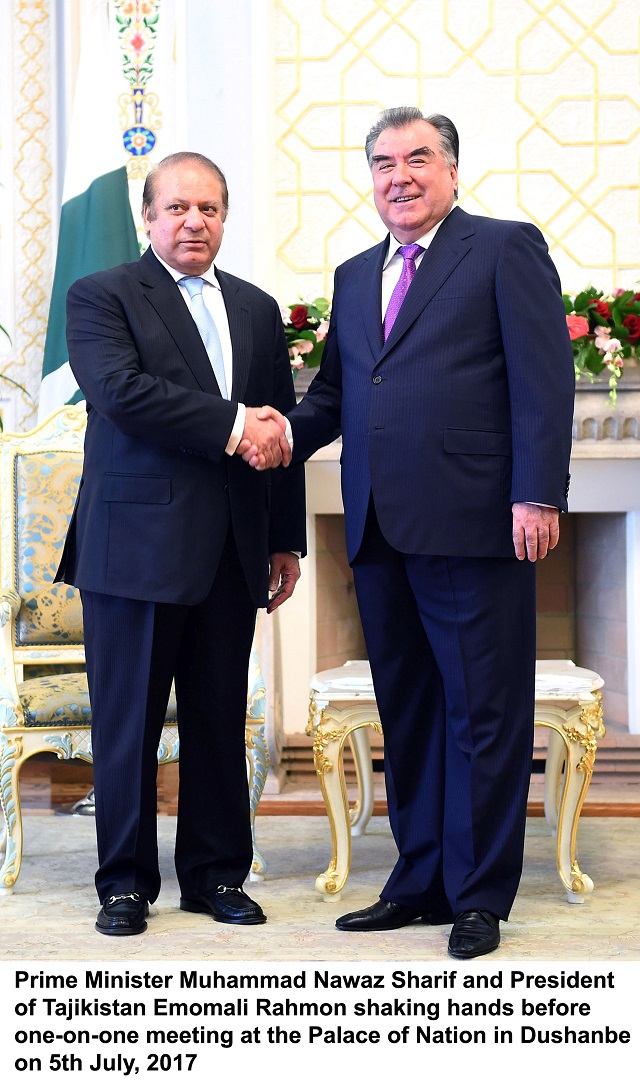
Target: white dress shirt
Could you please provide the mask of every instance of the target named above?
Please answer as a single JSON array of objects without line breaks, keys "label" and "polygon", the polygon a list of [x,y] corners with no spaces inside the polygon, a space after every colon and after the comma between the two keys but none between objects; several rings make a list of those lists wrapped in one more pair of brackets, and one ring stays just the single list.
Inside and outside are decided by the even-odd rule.
[{"label": "white dress shirt", "polygon": [[[403,257],[398,251],[401,245],[406,243],[399,242],[394,236],[390,234],[388,251],[383,265],[382,280],[382,305],[381,310],[383,322],[394,289],[400,277],[403,266]],[[424,250],[428,249],[444,218],[424,235],[416,240],[415,244],[422,246]],[[415,260],[416,270],[419,266],[425,254],[421,252]]]},{"label": "white dress shirt", "polygon": [[[228,319],[221,289],[216,277],[213,264],[199,277],[204,280],[203,291],[203,300],[215,322],[221,345],[227,390],[231,390],[233,381],[233,369],[232,346]],[[245,404],[238,404],[238,409],[231,434],[225,450],[227,454],[233,455],[242,437],[245,425],[246,409]],[[169,273],[178,285],[181,294],[190,312],[192,303],[186,287],[181,281],[186,275],[167,264],[151,247],[154,254],[159,262]],[[228,393],[226,399],[232,399]]]}]

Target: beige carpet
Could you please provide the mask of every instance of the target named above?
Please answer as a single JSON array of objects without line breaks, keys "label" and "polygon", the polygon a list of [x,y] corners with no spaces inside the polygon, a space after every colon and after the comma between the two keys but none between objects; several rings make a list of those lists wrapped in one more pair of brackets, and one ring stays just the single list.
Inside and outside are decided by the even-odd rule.
[{"label": "beige carpet", "polygon": [[[333,920],[342,913],[373,903],[394,861],[394,847],[385,817],[374,817],[365,836],[354,841],[352,872],[340,902],[324,903],[314,888],[315,877],[325,869],[330,858],[328,823],[324,817],[259,817],[256,836],[270,868],[266,881],[246,885],[268,913],[269,924],[252,928],[218,925],[205,916],[181,912],[172,858],[175,818],[159,818],[163,889],[151,912],[147,933],[124,940],[103,937],[94,930],[97,903],[93,883],[95,860],[93,820],[27,815],[24,820],[26,849],[22,872],[14,894],[0,897],[0,960],[144,960],[381,961],[449,960],[445,949],[449,929],[414,925],[391,933],[348,935],[337,932]],[[581,821],[579,843],[580,866],[594,879],[595,891],[581,906],[568,904],[554,865],[554,844],[543,819],[529,819],[524,876],[509,924],[503,926],[503,943],[490,960],[640,960],[640,820],[631,818],[592,818]]]}]

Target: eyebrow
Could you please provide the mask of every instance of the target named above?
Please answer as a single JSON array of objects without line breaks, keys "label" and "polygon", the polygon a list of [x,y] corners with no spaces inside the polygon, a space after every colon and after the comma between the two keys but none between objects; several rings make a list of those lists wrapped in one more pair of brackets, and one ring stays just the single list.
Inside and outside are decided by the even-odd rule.
[{"label": "eyebrow", "polygon": [[[424,147],[417,148],[411,151],[406,157],[408,159],[418,155],[434,155],[435,153],[432,149],[427,146],[422,146]],[[371,159],[372,163],[377,163],[391,161],[391,156],[387,155],[373,155]]]},{"label": "eyebrow", "polygon": [[[164,206],[169,206],[172,204],[178,204],[189,205],[190,201],[186,197],[176,196],[167,197]],[[198,202],[198,206],[207,205],[213,205],[218,206],[219,202],[216,198],[208,197]]]}]

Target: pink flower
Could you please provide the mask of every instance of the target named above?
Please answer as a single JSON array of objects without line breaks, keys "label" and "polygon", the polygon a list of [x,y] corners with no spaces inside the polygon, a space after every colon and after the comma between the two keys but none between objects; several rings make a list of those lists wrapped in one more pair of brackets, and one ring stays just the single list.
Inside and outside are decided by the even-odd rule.
[{"label": "pink flower", "polygon": [[566,320],[570,337],[572,341],[577,339],[584,335],[588,334],[589,330],[589,324],[586,318],[573,314],[568,314]]},{"label": "pink flower", "polygon": [[314,350],[314,344],[312,341],[305,339],[295,340],[293,345],[299,354],[302,355],[309,353]]},{"label": "pink flower", "polygon": [[595,338],[594,340],[595,346],[599,351],[603,352],[609,349],[611,329],[607,326],[598,326],[595,330]]},{"label": "pink flower", "polygon": [[329,326],[329,321],[325,320],[321,320],[316,331],[316,338],[318,342],[323,341],[326,337],[328,332]]},{"label": "pink flower", "polygon": [[130,40],[130,45],[134,52],[140,52],[144,48],[145,44],[145,38],[137,31]]}]

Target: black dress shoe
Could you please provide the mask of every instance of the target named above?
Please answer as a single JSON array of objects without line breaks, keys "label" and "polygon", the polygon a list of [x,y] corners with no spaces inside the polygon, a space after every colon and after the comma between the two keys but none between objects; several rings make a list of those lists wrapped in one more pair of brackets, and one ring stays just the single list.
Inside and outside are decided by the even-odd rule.
[{"label": "black dress shoe", "polygon": [[105,899],[96,921],[96,929],[103,934],[114,936],[126,936],[140,934],[146,930],[147,926],[146,918],[149,912],[148,901],[135,892],[110,896]]},{"label": "black dress shoe", "polygon": [[390,930],[406,926],[414,921],[435,925],[450,923],[453,918],[451,914],[438,914],[380,899],[379,901],[368,908],[339,917],[335,922],[337,929],[345,931],[379,931]]},{"label": "black dress shoe", "polygon": [[210,915],[215,921],[231,924],[251,925],[264,923],[267,919],[260,906],[255,902],[239,887],[220,886],[197,897],[180,899],[180,909],[190,912],[204,913]]},{"label": "black dress shoe", "polygon": [[456,917],[449,939],[448,951],[452,957],[460,959],[468,959],[494,951],[500,945],[500,936],[499,919],[488,911],[476,910],[469,910],[461,913]]}]

